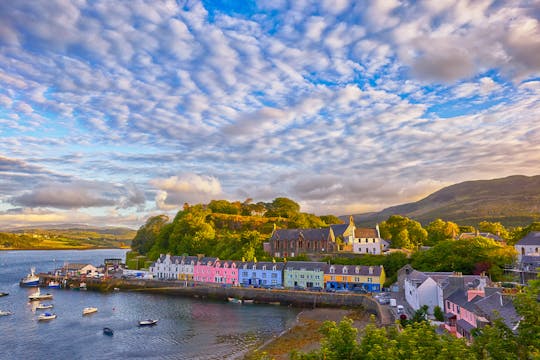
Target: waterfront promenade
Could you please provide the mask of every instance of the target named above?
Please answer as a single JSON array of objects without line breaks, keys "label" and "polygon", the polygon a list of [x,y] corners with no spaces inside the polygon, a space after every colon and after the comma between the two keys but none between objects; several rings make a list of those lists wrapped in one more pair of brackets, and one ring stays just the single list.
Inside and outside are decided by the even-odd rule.
[{"label": "waterfront promenade", "polygon": [[261,303],[310,308],[326,307],[341,308],[361,308],[368,313],[376,315],[380,325],[384,326],[392,324],[394,319],[387,306],[382,306],[369,295],[350,293],[329,293],[322,291],[298,291],[287,289],[272,289],[223,286],[219,285],[175,280],[170,281],[164,280],[130,278],[126,279],[116,278],[100,278],[102,279],[71,277],[67,278],[44,274],[40,274],[40,283],[45,284],[52,280],[61,281],[66,288],[78,288],[81,282],[85,282],[87,290],[102,291],[112,291],[116,288],[122,291],[134,291],[158,293],[166,295],[191,297],[195,298],[221,300],[225,301],[229,298],[233,298],[245,300],[252,300],[256,303]]}]

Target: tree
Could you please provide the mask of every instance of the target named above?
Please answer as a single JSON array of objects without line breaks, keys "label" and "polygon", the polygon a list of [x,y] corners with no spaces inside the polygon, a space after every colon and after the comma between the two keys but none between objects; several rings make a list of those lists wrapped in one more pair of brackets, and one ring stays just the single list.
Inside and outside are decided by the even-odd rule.
[{"label": "tree", "polygon": [[217,213],[237,215],[241,213],[241,203],[237,202],[232,203],[226,200],[213,200],[208,204],[208,208],[213,211],[211,212]]},{"label": "tree", "polygon": [[499,317],[491,325],[487,325],[481,329],[475,329],[473,334],[474,338],[472,349],[477,355],[478,359],[509,360],[517,360],[522,358],[519,355],[519,345],[517,337]]},{"label": "tree", "polygon": [[290,218],[299,212],[300,208],[299,204],[290,199],[283,197],[277,197],[269,206],[269,208],[265,215],[267,217],[279,217]]},{"label": "tree", "polygon": [[443,311],[440,306],[438,306],[438,305],[434,307],[434,311],[433,314],[436,320],[442,322],[444,321],[444,315]]},{"label": "tree", "polygon": [[513,245],[519,241],[521,239],[529,234],[530,232],[535,231],[540,231],[540,222],[532,222],[531,224],[523,228],[521,227],[517,227],[513,230],[509,236],[508,243],[509,245]]},{"label": "tree", "polygon": [[509,234],[506,228],[499,222],[493,222],[483,221],[478,224],[478,227],[479,231],[484,232],[488,232],[496,235],[499,236],[504,239],[508,239],[509,238]]},{"label": "tree", "polygon": [[416,249],[427,240],[427,234],[426,230],[422,228],[421,224],[416,221],[410,219],[399,215],[392,215],[387,220],[382,222],[379,226],[382,237],[391,241],[391,246],[394,248]]},{"label": "tree", "polygon": [[455,238],[459,231],[459,226],[451,221],[446,222],[441,219],[436,219],[429,224],[426,228],[428,235],[426,244],[432,246],[441,241]]},{"label": "tree", "polygon": [[527,353],[529,359],[540,359],[540,301],[540,273],[537,278],[537,279],[529,281],[523,292],[517,295],[514,303],[517,311],[522,317],[519,327],[518,343],[524,348],[523,351]]},{"label": "tree", "polygon": [[158,235],[162,229],[167,223],[170,219],[165,215],[157,215],[159,216],[150,217],[143,226],[140,227],[135,236],[130,247],[135,251],[139,253],[144,255],[148,253],[156,241]]},{"label": "tree", "polygon": [[324,337],[321,346],[321,352],[323,355],[324,359],[332,360],[333,359],[337,360],[354,359],[358,358],[359,352],[358,346],[356,340],[358,330],[352,326],[353,322],[351,319],[344,317],[338,325],[334,322],[326,321],[320,330]]},{"label": "tree", "polygon": [[337,217],[333,215],[323,215],[319,217],[324,223],[328,225],[339,224],[343,224],[344,222],[344,221]]}]

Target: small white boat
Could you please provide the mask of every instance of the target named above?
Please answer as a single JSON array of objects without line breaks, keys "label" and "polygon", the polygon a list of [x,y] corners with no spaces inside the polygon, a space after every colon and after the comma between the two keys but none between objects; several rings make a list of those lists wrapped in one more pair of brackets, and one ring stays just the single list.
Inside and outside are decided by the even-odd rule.
[{"label": "small white boat", "polygon": [[47,312],[38,316],[38,321],[44,321],[49,320],[56,319],[57,315],[53,313],[49,313]]},{"label": "small white boat", "polygon": [[36,307],[37,310],[41,310],[53,308],[53,304],[38,304]]},{"label": "small white boat", "polygon": [[36,301],[41,300],[52,299],[53,297],[53,295],[49,293],[42,294],[40,291],[39,287],[37,290],[37,291],[29,296],[29,301]]},{"label": "small white boat", "polygon": [[139,321],[139,326],[152,326],[157,324],[158,320],[156,319],[145,319],[147,320],[143,320]]},{"label": "small white boat", "polygon": [[82,312],[83,316],[86,315],[94,313],[98,311],[98,308],[94,307],[85,307]]},{"label": "small white boat", "polygon": [[120,291],[120,289],[116,287],[112,289],[116,292]]},{"label": "small white boat", "polygon": [[12,315],[13,313],[9,311],[6,311],[0,310],[0,316],[5,316]]},{"label": "small white boat", "polygon": [[241,304],[242,302],[242,300],[237,298],[232,297],[228,297],[228,301],[232,303],[234,303]]},{"label": "small white boat", "polygon": [[0,297],[7,296],[10,294],[5,292],[0,292]]},{"label": "small white boat", "polygon": [[48,288],[60,288],[60,283],[56,281],[52,280],[48,283]]},{"label": "small white boat", "polygon": [[241,301],[245,304],[252,304],[254,303],[254,299],[244,299]]},{"label": "small white boat", "polygon": [[79,286],[79,289],[82,290],[87,290],[87,287],[85,282],[81,282]]}]

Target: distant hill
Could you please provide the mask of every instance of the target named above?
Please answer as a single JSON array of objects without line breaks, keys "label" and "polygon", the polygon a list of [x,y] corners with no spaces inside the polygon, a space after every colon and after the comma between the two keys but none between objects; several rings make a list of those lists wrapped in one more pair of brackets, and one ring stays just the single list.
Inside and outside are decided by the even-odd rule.
[{"label": "distant hill", "polygon": [[0,230],[0,249],[77,249],[100,248],[114,248],[129,247],[136,233],[134,229],[115,227],[93,227],[79,224],[73,225],[65,225],[16,228]]},{"label": "distant hill", "polygon": [[386,220],[390,216],[395,214],[409,217],[418,221],[425,225],[438,218],[448,221],[452,221],[462,225],[471,225],[475,226],[482,220],[500,222],[506,226],[523,226],[540,220],[540,175],[532,177],[517,175],[509,177],[489,180],[468,181],[446,187],[416,202],[404,204],[387,208],[381,211],[354,215],[355,223],[362,226],[372,226],[376,223]]}]

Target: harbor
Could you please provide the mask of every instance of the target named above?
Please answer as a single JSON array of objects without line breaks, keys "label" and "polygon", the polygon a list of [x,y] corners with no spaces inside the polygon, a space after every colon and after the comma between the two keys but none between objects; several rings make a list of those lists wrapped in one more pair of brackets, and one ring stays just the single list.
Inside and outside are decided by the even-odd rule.
[{"label": "harbor", "polygon": [[372,297],[368,294],[342,293],[329,293],[322,291],[314,291],[282,289],[271,289],[234,286],[223,286],[175,280],[163,280],[130,278],[126,279],[109,277],[97,278],[91,278],[72,276],[68,278],[64,278],[54,275],[41,273],[39,282],[40,286],[46,287],[50,281],[59,281],[65,289],[80,289],[80,285],[84,283],[84,288],[92,291],[105,292],[122,291],[152,293],[174,296],[226,301],[230,298],[242,300],[251,300],[255,303],[310,308],[326,307],[331,308],[361,308],[368,313],[375,315],[381,325],[388,325],[393,323],[393,317],[386,307],[382,306]]}]

